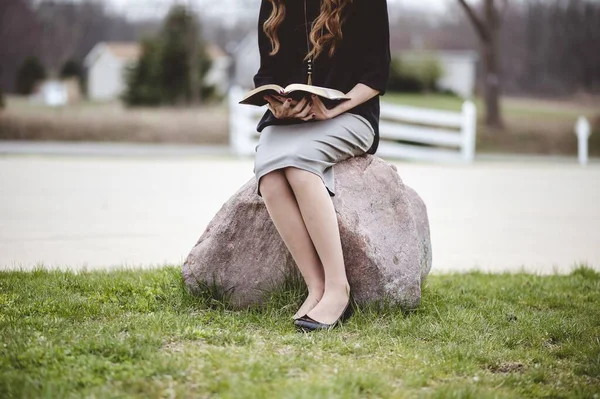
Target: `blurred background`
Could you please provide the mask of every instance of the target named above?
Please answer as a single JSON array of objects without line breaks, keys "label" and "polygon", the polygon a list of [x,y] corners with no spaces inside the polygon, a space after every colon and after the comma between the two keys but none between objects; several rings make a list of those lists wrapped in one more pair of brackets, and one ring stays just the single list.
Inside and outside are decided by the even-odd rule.
[{"label": "blurred background", "polygon": [[[236,104],[242,94],[253,86],[252,78],[258,69],[257,22],[260,0],[0,0],[0,267],[32,267],[39,264],[75,267],[135,266],[165,263],[180,264],[221,205],[251,178],[257,119],[264,110]],[[403,180],[421,195],[428,206],[434,252],[434,272],[466,269],[567,271],[577,262],[600,268],[600,25],[600,0],[388,0],[393,60],[388,93],[383,97],[380,156],[396,165]]]},{"label": "blurred background", "polygon": [[[226,94],[231,86],[251,87],[251,77],[259,66],[256,51],[256,22],[260,0],[1,0],[0,5],[0,85],[4,110],[0,118],[0,140],[59,140],[161,142],[226,145],[229,141]],[[464,98],[473,98],[478,108],[477,153],[510,153],[572,155],[577,152],[577,139],[573,132],[576,119],[584,115],[597,132],[600,125],[600,1],[590,0],[493,0],[477,1],[443,0],[389,0],[394,66],[386,101],[435,109],[460,110]],[[589,152],[600,156],[600,134],[591,135]],[[202,129],[198,129],[197,120],[202,120]]]}]

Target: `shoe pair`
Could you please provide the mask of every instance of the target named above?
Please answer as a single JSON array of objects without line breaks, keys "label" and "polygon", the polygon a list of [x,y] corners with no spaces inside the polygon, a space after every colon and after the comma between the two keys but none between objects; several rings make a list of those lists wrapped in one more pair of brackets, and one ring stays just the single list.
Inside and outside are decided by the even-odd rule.
[{"label": "shoe pair", "polygon": [[319,330],[330,330],[339,325],[346,320],[351,317],[353,313],[353,309],[351,305],[352,301],[352,295],[350,292],[348,302],[342,313],[338,319],[334,322],[330,324],[321,323],[313,319],[306,315],[294,320],[294,325],[304,332]]}]

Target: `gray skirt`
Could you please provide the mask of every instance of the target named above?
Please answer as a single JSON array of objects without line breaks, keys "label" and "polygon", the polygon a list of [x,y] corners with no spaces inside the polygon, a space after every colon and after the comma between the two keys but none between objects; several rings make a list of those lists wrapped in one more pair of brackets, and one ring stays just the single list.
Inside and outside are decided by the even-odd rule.
[{"label": "gray skirt", "polygon": [[264,128],[260,136],[256,151],[253,171],[256,177],[257,193],[261,196],[259,183],[263,176],[273,171],[288,167],[295,167],[315,174],[320,176],[331,197],[335,194],[333,165],[348,158],[365,154],[374,142],[375,134],[371,125],[364,117],[347,112],[329,120],[288,125],[272,125]]}]

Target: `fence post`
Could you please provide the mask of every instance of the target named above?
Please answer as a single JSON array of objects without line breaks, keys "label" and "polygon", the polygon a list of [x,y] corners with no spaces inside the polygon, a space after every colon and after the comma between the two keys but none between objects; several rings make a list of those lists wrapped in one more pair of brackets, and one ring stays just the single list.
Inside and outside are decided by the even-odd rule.
[{"label": "fence post", "polygon": [[229,137],[230,145],[234,154],[240,156],[252,154],[253,148],[250,139],[252,133],[248,131],[248,126],[252,126],[251,118],[247,109],[238,103],[243,98],[244,90],[238,86],[234,86],[230,88],[228,95],[229,111]]},{"label": "fence post", "polygon": [[229,132],[229,143],[233,153],[239,156],[240,154],[240,149],[238,137],[239,137],[238,125],[237,120],[238,116],[237,109],[239,107],[237,99],[241,90],[238,86],[231,86],[228,92],[228,110]]},{"label": "fence post", "polygon": [[576,134],[578,138],[578,156],[579,164],[583,166],[587,165],[588,161],[588,141],[591,134],[591,127],[589,122],[584,116],[580,116],[576,124],[575,128]]},{"label": "fence post", "polygon": [[470,100],[464,102],[462,107],[463,121],[461,132],[463,141],[461,152],[463,160],[470,163],[474,161],[476,149],[476,140],[477,118],[477,110],[475,104]]}]

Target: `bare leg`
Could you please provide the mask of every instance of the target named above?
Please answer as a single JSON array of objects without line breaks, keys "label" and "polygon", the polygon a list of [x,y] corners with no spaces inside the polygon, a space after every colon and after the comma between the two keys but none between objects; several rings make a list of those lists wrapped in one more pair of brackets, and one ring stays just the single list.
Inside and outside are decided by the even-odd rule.
[{"label": "bare leg", "polygon": [[320,177],[312,173],[296,168],[291,167],[285,169],[285,174],[294,193],[304,222],[324,268],[325,278],[325,292],[322,299],[307,315],[320,323],[330,324],[336,321],[342,313],[348,301],[349,285],[347,279],[336,213],[332,200]]},{"label": "bare leg", "polygon": [[307,285],[309,295],[293,318],[297,318],[306,315],[322,298],[324,291],[324,278],[323,267],[303,221],[297,202],[285,176],[283,170],[277,170],[264,176],[260,180],[260,190],[268,211],[279,233],[294,259]]}]

